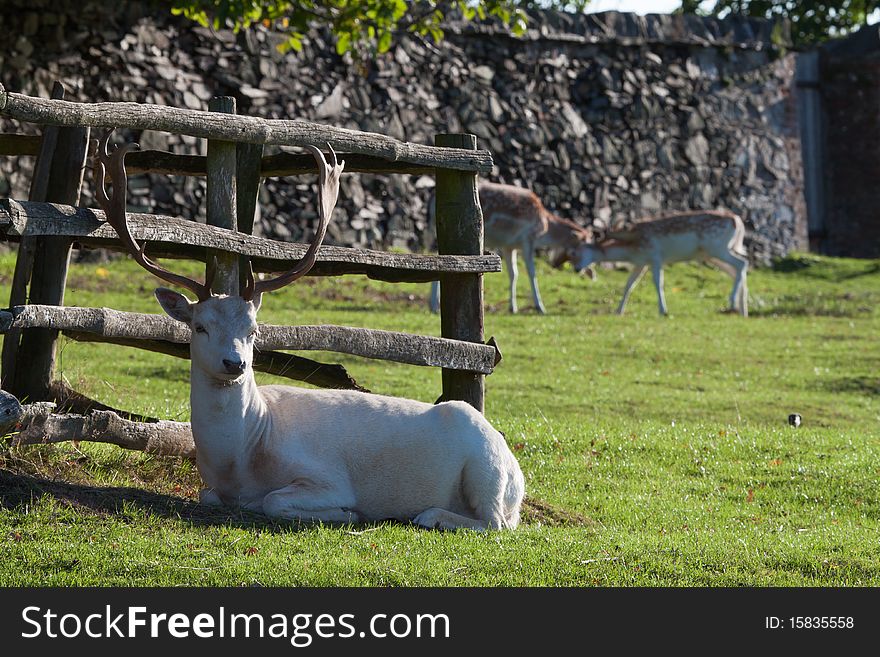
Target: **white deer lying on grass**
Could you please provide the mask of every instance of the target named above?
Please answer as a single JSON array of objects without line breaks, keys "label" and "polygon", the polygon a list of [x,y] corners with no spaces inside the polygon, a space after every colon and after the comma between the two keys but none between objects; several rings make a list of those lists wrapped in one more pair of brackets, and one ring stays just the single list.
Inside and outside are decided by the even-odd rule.
[{"label": "white deer lying on grass", "polygon": [[[540,295],[535,268],[535,254],[537,249],[549,249],[557,252],[553,265],[558,267],[574,257],[577,248],[591,238],[591,232],[573,222],[555,215],[547,210],[535,193],[521,187],[499,183],[481,182],[479,186],[479,196],[484,222],[484,243],[486,249],[501,252],[509,278],[509,309],[511,313],[518,313],[516,290],[518,276],[517,263],[517,250],[521,250],[530,282],[534,305],[537,311],[543,315],[546,311]],[[440,305],[440,282],[434,281],[432,285],[429,303],[432,312],[438,312]],[[435,209],[433,196],[429,205],[429,219],[433,224]],[[595,279],[593,271],[587,268],[588,275]]]},{"label": "white deer lying on grass", "polygon": [[638,223],[628,230],[608,233],[605,240],[580,246],[573,262],[576,270],[584,269],[597,262],[629,262],[635,266],[627,282],[617,313],[622,315],[632,289],[650,265],[659,303],[659,310],[662,315],[668,315],[663,288],[663,266],[668,263],[690,260],[700,260],[712,262],[734,279],[729,308],[747,317],[747,287],[746,280],[748,261],[743,244],[745,230],[742,220],[735,214],[724,211],[703,211],[676,214]]},{"label": "white deer lying on grass", "polygon": [[[107,153],[108,132],[98,147],[95,167],[97,198],[111,224],[139,264],[158,277],[193,291],[199,299],[194,303],[180,293],[161,287],[155,294],[167,314],[191,327],[191,424],[198,469],[206,487],[199,496],[203,504],[236,506],[279,518],[349,523],[395,519],[430,528],[514,528],[518,524],[524,491],[524,475],[503,437],[479,412],[465,402],[427,403],[350,391],[311,390],[279,385],[257,387],[252,368],[256,320],[262,293],[277,289],[304,275],[312,267],[338,195],[339,178],[343,168],[331,148],[332,166],[317,148],[309,147],[319,166],[320,226],[304,257],[279,278],[256,282],[252,272],[240,296],[213,295],[208,280],[204,285],[166,270],[146,257],[126,226],[126,174],[123,159],[134,143]],[[105,186],[106,167],[112,171],[113,193],[108,197]]]}]

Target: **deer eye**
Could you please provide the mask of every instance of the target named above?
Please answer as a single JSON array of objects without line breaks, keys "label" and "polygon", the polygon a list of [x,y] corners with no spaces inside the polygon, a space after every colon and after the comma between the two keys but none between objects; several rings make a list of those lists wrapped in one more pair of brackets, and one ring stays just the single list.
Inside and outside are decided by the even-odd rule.
[{"label": "deer eye", "polygon": [[195,328],[195,332],[198,333],[207,334],[207,333],[206,329],[202,326],[200,325],[196,325]]}]

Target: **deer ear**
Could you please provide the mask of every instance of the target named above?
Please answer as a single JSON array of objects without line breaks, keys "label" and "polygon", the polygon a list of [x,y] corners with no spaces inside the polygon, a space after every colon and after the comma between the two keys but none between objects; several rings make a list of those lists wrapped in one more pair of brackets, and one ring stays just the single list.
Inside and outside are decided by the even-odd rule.
[{"label": "deer ear", "polygon": [[166,288],[157,288],[154,293],[158,301],[167,314],[177,320],[189,324],[193,317],[192,309],[193,303],[183,295],[173,290]]}]

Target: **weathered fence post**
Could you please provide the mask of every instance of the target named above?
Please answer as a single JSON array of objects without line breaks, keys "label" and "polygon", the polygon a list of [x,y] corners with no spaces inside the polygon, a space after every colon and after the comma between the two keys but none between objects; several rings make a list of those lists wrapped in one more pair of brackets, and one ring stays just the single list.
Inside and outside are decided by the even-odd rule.
[{"label": "weathered fence post", "polygon": [[[232,142],[209,139],[207,146],[207,202],[206,215],[208,224],[237,231],[236,179],[237,161],[237,151],[236,144]],[[239,257],[235,254],[217,250],[209,249],[207,253],[207,261],[206,274],[210,275],[215,257],[217,262],[217,270],[213,275],[212,290],[216,293],[234,295],[239,293]],[[234,97],[218,96],[209,101],[209,110],[217,112],[236,114],[236,102]]]},{"label": "weathered fence post", "polygon": [[[438,251],[441,255],[481,255],[483,250],[483,219],[478,197],[476,173],[437,168],[436,176],[436,224]],[[446,338],[483,343],[483,287],[482,274],[442,274],[440,280],[441,286],[441,335]],[[484,375],[472,372],[442,369],[442,399],[467,401],[481,413],[484,409]],[[476,136],[468,134],[439,134],[435,136],[435,146],[476,150]]]},{"label": "weathered fence post", "polygon": [[[237,143],[236,148],[236,206],[238,231],[247,234],[253,234],[253,229],[258,202],[258,198],[261,179],[261,166],[263,150],[262,144]],[[249,258],[245,256],[239,256],[239,281],[240,287],[244,285],[248,269]]]},{"label": "weathered fence post", "polygon": [[[44,129],[40,152],[36,163],[29,196],[31,200],[74,205],[78,205],[88,150],[89,127],[48,127]],[[22,238],[16,264],[9,306],[23,304],[26,300],[31,304],[63,305],[65,287],[72,240],[66,237]],[[49,329],[34,329],[20,335],[9,335],[4,341],[2,363],[2,386],[21,399],[35,401],[49,399],[49,388],[54,372],[57,332]],[[60,82],[55,82],[52,99],[63,99],[64,89]],[[28,279],[30,279],[30,291],[26,294]]]}]

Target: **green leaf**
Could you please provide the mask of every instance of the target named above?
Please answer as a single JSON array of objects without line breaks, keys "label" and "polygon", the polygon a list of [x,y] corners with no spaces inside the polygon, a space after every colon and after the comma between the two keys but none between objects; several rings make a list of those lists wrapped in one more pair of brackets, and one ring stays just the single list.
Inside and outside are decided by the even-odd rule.
[{"label": "green leaf", "polygon": [[351,33],[342,33],[338,35],[336,45],[336,50],[337,54],[341,55],[349,51],[351,46]]},{"label": "green leaf", "polygon": [[387,52],[390,48],[392,43],[392,34],[388,31],[384,31],[381,35],[378,42],[378,50],[379,54]]}]

